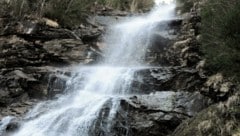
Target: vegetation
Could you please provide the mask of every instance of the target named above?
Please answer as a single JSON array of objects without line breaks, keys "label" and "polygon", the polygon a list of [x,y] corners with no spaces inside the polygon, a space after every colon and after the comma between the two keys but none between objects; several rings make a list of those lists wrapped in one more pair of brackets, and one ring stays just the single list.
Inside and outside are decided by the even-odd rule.
[{"label": "vegetation", "polygon": [[63,26],[67,27],[71,27],[77,24],[79,24],[85,20],[87,15],[89,15],[91,10],[89,10],[95,6],[110,7],[114,9],[124,10],[133,11],[131,12],[137,11],[140,9],[148,8],[153,5],[153,0],[2,0],[0,1],[1,7],[0,5],[1,12],[0,10],[1,13],[5,12],[10,13],[10,15],[17,17],[22,17],[27,14],[28,15],[33,15],[37,17],[47,17],[51,19],[55,20],[61,24]]},{"label": "vegetation", "polygon": [[148,8],[152,6],[153,6],[154,1],[152,0],[98,0],[100,4],[106,5],[110,7],[112,7],[116,9],[123,10],[129,10],[133,12],[138,11],[136,10]]},{"label": "vegetation", "polygon": [[[240,0],[205,0],[204,4],[201,4],[201,19],[202,17],[201,32],[202,38],[201,45],[202,43],[201,49],[207,60],[207,68],[214,73],[218,72],[222,72],[226,75],[232,77],[238,81],[240,81],[240,22]],[[185,12],[190,10],[196,0],[178,0],[180,4],[180,8]]]},{"label": "vegetation", "polygon": [[88,13],[89,15],[90,8],[93,4],[96,1],[94,0],[50,0],[45,4],[44,9],[43,17],[44,16],[53,19],[57,20],[60,24],[66,27],[71,27],[77,25],[78,25],[83,22],[84,22],[87,17]]},{"label": "vegetation", "polygon": [[194,3],[196,0],[177,0],[177,4],[179,9],[181,10],[181,13],[189,12],[192,7],[193,7]]},{"label": "vegetation", "polygon": [[207,67],[212,71],[220,71],[229,76],[231,76],[238,80],[240,79],[240,22],[240,0],[217,0],[219,1],[213,0],[209,0],[202,8],[201,14],[202,18],[202,28],[201,32],[203,37],[202,40],[202,50],[205,55],[207,59]]}]

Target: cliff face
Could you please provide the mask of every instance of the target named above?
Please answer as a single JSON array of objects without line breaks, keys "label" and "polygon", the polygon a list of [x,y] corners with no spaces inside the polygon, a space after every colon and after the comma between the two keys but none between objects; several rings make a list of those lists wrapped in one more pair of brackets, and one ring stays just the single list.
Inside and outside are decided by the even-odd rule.
[{"label": "cliff face", "polygon": [[[115,120],[111,123],[112,127],[111,133],[103,129],[108,125],[106,117],[111,107],[110,101],[105,104],[100,113],[100,118],[95,121],[93,128],[99,128],[95,131],[89,133],[92,135],[122,135],[155,136],[174,135],[178,136],[185,135],[230,135],[239,133],[238,126],[239,118],[239,95],[234,93],[238,88],[229,80],[224,78],[222,74],[210,75],[208,71],[204,69],[205,61],[200,50],[201,42],[200,43],[201,34],[199,30],[201,25],[201,17],[199,11],[198,3],[196,3],[189,13],[188,13],[181,19],[160,23],[153,38],[153,44],[149,49],[148,53],[145,59],[147,63],[156,66],[153,68],[147,68],[140,70],[135,74],[131,89],[134,95],[122,99]],[[60,27],[57,22],[46,18],[40,18],[25,17],[20,20],[7,16],[0,17],[0,89],[0,127],[0,134],[6,135],[16,130],[21,124],[22,118],[37,102],[54,99],[58,96],[67,93],[67,82],[75,73],[74,66],[81,64],[90,66],[100,62],[104,56],[101,51],[105,44],[101,42],[101,36],[105,31],[105,26],[117,21],[129,14],[125,12],[101,11],[100,15],[92,19],[85,25],[81,25],[74,30],[70,30]],[[166,38],[156,33],[166,31],[170,32],[171,37]],[[17,117],[11,119],[3,118],[7,116],[12,116]]]},{"label": "cliff face", "polygon": [[[47,19],[29,18],[25,18],[22,20],[14,20],[14,18],[4,16],[0,19],[2,26],[1,24],[0,53],[0,62],[1,60],[0,69],[1,73],[0,82],[1,86],[0,102],[2,108],[7,107],[14,103],[25,102],[31,99],[45,99],[53,97],[55,93],[61,93],[64,89],[66,80],[69,75],[61,67],[79,64],[88,64],[96,62],[96,60],[101,58],[101,54],[97,50],[97,46],[91,45],[91,44],[96,42],[101,33],[101,28],[91,26],[87,27],[83,26],[75,31],[80,31],[82,33],[75,33],[69,30],[56,27],[48,23],[52,20]],[[11,113],[6,112],[1,112],[2,116],[11,115]]]},{"label": "cliff face", "polygon": [[[186,121],[179,125],[172,135],[179,136],[190,136],[195,135],[199,136],[212,135],[222,135],[220,136],[232,135],[236,136],[239,135],[239,102],[239,85],[231,79],[225,76],[221,73],[209,71],[209,68],[206,67],[206,59],[202,51],[202,35],[201,30],[202,22],[202,8],[206,5],[208,1],[201,1],[197,2],[193,2],[190,12],[185,13],[191,18],[183,25],[182,29],[185,34],[181,35],[180,38],[186,39],[181,42],[175,43],[175,48],[171,49],[171,54],[176,57],[176,55],[178,59],[177,63],[187,66],[193,67],[198,70],[199,75],[203,80],[201,87],[194,91],[200,91],[204,95],[212,99],[215,103],[202,111],[194,117]],[[190,33],[190,35],[186,36],[186,33]]]}]

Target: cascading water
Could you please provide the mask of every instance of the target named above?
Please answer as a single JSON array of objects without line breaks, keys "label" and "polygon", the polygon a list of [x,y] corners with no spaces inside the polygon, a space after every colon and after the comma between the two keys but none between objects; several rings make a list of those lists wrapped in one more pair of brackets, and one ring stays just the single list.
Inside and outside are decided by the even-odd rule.
[{"label": "cascading water", "polygon": [[[153,30],[154,30],[159,22],[170,19],[174,17],[174,4],[167,4],[163,5],[159,4],[167,0],[156,0],[156,5],[152,11],[147,15],[130,18],[110,27],[104,39],[106,45],[104,53],[105,59],[100,65],[88,67],[79,67],[75,72],[76,74],[67,83],[68,89],[68,93],[60,97],[56,100],[41,103],[28,113],[25,119],[26,120],[21,126],[18,132],[11,135],[16,136],[90,136],[95,135],[94,133],[100,126],[95,125],[102,111],[103,106],[107,103],[111,103],[107,116],[107,124],[103,129],[111,135],[111,121],[115,118],[120,102],[120,98],[125,96],[131,93],[131,81],[132,83],[134,72],[146,66],[144,63],[144,59],[148,46],[151,45],[151,38]],[[127,131],[124,135],[128,135]]]}]

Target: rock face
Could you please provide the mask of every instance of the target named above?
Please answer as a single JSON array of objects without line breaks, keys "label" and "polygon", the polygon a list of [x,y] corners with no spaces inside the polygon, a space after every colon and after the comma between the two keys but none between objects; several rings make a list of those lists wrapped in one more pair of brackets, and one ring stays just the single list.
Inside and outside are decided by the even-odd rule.
[{"label": "rock face", "polygon": [[239,129],[240,113],[240,97],[239,93],[231,97],[225,102],[222,102],[218,104],[213,105],[199,113],[196,117],[192,117],[194,118],[188,120],[179,126],[172,135],[177,136],[188,136],[197,135],[201,136],[206,135],[213,135],[228,136],[226,135],[238,136],[240,133]]},{"label": "rock face", "polygon": [[[198,3],[197,1],[189,14],[189,18],[185,20],[182,29],[182,33],[177,42],[170,49],[167,53],[168,59],[172,64],[176,65],[180,65],[184,67],[190,67],[196,70],[194,81],[200,80],[202,82],[198,82],[198,87],[194,89],[193,88],[194,92],[199,92],[205,96],[206,96],[215,102],[215,104],[210,106],[199,113],[195,116],[185,121],[179,125],[175,131],[170,135],[175,136],[190,136],[194,135],[201,136],[209,135],[214,136],[216,135],[221,136],[225,136],[229,135],[238,136],[240,133],[239,129],[240,127],[238,123],[240,119],[239,112],[239,99],[240,97],[238,92],[239,88],[235,85],[228,79],[224,77],[221,73],[217,73],[213,75],[209,73],[204,69],[205,61],[201,55],[199,48],[200,44],[201,35],[199,35],[199,27],[201,24],[201,19],[199,11]],[[189,76],[193,76],[192,74]]]},{"label": "rock face", "polygon": [[[134,78],[132,92],[136,93],[143,93],[141,92],[148,93],[155,91],[155,92],[165,90],[176,90],[180,91],[193,92],[202,88],[202,86],[205,82],[206,78],[204,78],[200,77],[197,70],[191,68],[173,67],[166,66],[164,67],[157,67],[145,69],[140,70],[135,73],[135,77]],[[138,89],[141,88],[141,90]]]},{"label": "rock face", "polygon": [[[22,20],[18,20],[12,17],[8,18],[4,17],[0,19],[0,32],[0,81],[0,107],[6,107],[13,103],[24,101],[33,98],[44,99],[53,97],[54,95],[63,91],[66,80],[64,76],[70,76],[66,74],[65,75],[63,70],[60,70],[60,67],[78,64],[87,64],[94,63],[101,58],[101,54],[96,47],[92,47],[97,40],[100,32],[100,30],[83,27],[84,31],[83,30],[80,36],[71,31],[56,26],[56,22],[49,22],[49,19],[41,19],[26,17]],[[93,41],[87,41],[88,37],[91,37]],[[82,37],[85,41],[81,40]]]},{"label": "rock face", "polygon": [[[199,33],[199,27],[201,19],[196,9],[193,9],[187,18],[179,20],[173,20],[169,22],[159,23],[159,27],[152,39],[152,46],[149,48],[145,59],[151,65],[157,66],[139,70],[135,74],[131,89],[132,94],[125,98],[120,98],[120,107],[116,113],[116,117],[108,131],[108,116],[112,105],[111,100],[105,104],[99,116],[99,119],[94,122],[95,131],[89,134],[100,136],[109,135],[158,136],[173,135],[177,136],[208,135],[234,135],[239,133],[237,128],[240,120],[239,109],[239,93],[235,96],[230,97],[237,88],[220,74],[208,76],[204,68],[204,64],[199,47],[199,40],[201,36]],[[39,19],[27,17],[20,21],[13,18],[4,17],[0,17],[0,121],[0,127],[0,134],[16,130],[19,126],[18,122],[29,110],[33,106],[40,100],[51,99],[67,90],[66,89],[66,83],[69,77],[74,73],[71,68],[74,64],[90,65],[98,62],[104,57],[101,52],[103,44],[99,42],[102,32],[104,32],[104,27],[95,24],[95,22],[89,22],[89,26],[80,26],[76,29],[71,31],[60,27],[57,23],[47,19]],[[111,13],[110,17],[98,16],[104,26],[112,22],[117,21],[128,13],[120,12],[122,13]],[[170,33],[158,33],[163,30],[159,28],[163,28]],[[227,101],[209,106],[214,102],[220,101]],[[5,116],[13,116],[17,118],[7,117]],[[105,15],[110,13],[102,13]]]},{"label": "rock face", "polygon": [[[98,131],[91,134],[92,135],[117,135],[121,136],[125,135],[140,136],[164,136],[170,134],[182,121],[191,117],[195,115],[204,108],[210,104],[209,99],[204,97],[198,93],[175,92],[169,91],[160,92],[149,95],[141,95],[131,96],[127,98],[122,98],[120,103],[120,107],[117,113],[117,118],[111,123],[112,127],[110,130],[105,130],[100,127]],[[96,127],[103,126],[102,128],[106,128],[108,116],[111,105],[111,101],[105,105],[105,106],[100,114],[100,118],[95,124]]]}]

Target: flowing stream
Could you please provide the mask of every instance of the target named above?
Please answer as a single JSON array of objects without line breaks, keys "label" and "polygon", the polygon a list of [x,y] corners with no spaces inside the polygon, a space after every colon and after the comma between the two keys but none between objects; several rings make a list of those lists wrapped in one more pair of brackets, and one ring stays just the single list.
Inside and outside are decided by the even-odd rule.
[{"label": "flowing stream", "polygon": [[[67,83],[69,92],[55,100],[44,102],[39,104],[28,113],[25,118],[26,122],[22,123],[20,129],[15,133],[11,135],[16,136],[91,136],[95,134],[91,133],[97,131],[99,126],[95,125],[98,119],[104,105],[110,101],[111,105],[107,115],[107,125],[104,126],[104,131],[111,132],[111,121],[115,119],[120,102],[120,98],[131,94],[131,85],[134,73],[138,70],[147,66],[144,62],[147,49],[151,44],[151,38],[153,30],[156,28],[159,22],[172,19],[174,16],[175,3],[169,3],[164,5],[160,4],[165,0],[157,0],[154,8],[148,14],[141,16],[128,18],[110,27],[105,35],[104,39],[106,47],[105,46],[104,56],[105,60],[100,64],[96,66],[88,66],[90,67],[79,66],[72,78]],[[128,135],[127,131],[124,135]]]}]

